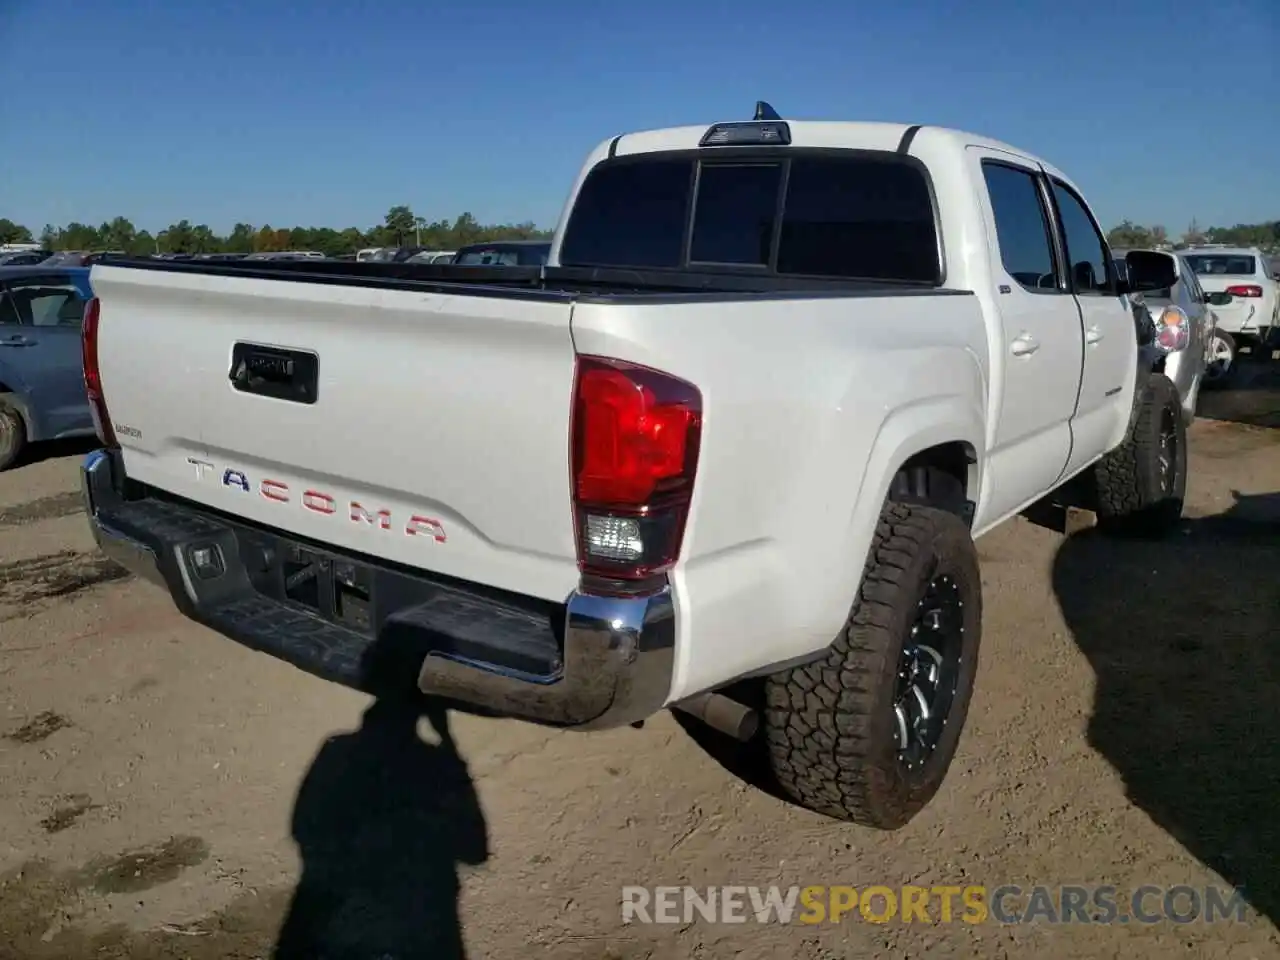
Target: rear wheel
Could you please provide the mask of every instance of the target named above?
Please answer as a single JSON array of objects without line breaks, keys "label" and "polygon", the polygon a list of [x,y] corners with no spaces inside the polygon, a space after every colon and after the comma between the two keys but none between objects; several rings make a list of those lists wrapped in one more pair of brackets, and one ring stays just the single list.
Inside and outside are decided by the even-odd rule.
[{"label": "rear wheel", "polygon": [[21,414],[16,408],[8,403],[4,397],[0,395],[0,470],[7,470],[18,460],[25,448],[27,439],[25,424]]},{"label": "rear wheel", "polygon": [[953,513],[930,506],[889,501],[882,511],[860,589],[846,624],[822,660],[775,674],[766,680],[765,731],[772,770],[781,787],[800,804],[831,817],[885,830],[901,828],[937,794],[954,757],[973,691],[981,633],[981,583],[976,552],[966,524]]},{"label": "rear wheel", "polygon": [[1237,352],[1237,348],[1234,338],[1228,333],[1215,330],[1210,342],[1206,358],[1206,364],[1203,379],[1206,384],[1215,385],[1225,381],[1234,370]]}]

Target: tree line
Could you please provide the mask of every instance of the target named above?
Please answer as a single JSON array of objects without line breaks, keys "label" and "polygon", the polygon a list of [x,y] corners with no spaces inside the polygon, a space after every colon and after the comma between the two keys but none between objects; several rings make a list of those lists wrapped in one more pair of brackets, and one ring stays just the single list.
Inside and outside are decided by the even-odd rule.
[{"label": "tree line", "polygon": [[1280,253],[1280,219],[1254,224],[1237,224],[1231,227],[1210,227],[1201,229],[1194,219],[1180,238],[1171,239],[1165,227],[1160,225],[1146,226],[1135,224],[1127,219],[1111,229],[1108,235],[1108,242],[1113,248],[1130,249],[1169,245],[1177,249],[1195,246],[1205,243],[1217,243],[1259,248],[1268,253]]},{"label": "tree line", "polygon": [[[38,239],[48,250],[121,251],[135,256],[159,253],[242,253],[315,250],[329,256],[347,255],[368,247],[420,246],[436,250],[455,250],[470,243],[509,239],[548,239],[552,233],[531,223],[482,225],[468,212],[452,220],[429,221],[416,215],[407,204],[390,208],[382,223],[369,229],[316,227],[277,228],[238,222],[228,235],[219,235],[208,226],[183,220],[155,234],[137,229],[130,219],[121,216],[97,226],[74,222],[63,227],[45,225]],[[1164,225],[1141,226],[1126,219],[1108,232],[1108,243],[1121,250],[1169,244],[1177,248],[1208,242],[1258,247],[1272,253],[1280,251],[1280,220],[1201,229],[1194,220],[1179,239],[1171,239]],[[35,242],[31,229],[0,217],[0,243]]]},{"label": "tree line", "polygon": [[294,251],[316,251],[329,256],[339,256],[372,247],[419,246],[435,250],[454,250],[471,243],[496,240],[549,238],[552,233],[531,223],[481,225],[471,213],[463,213],[451,222],[443,219],[432,221],[416,215],[408,205],[392,206],[382,223],[369,229],[296,226],[288,229],[238,222],[227,235],[220,235],[206,224],[194,224],[184,219],[154,234],[144,229],[140,230],[126,217],[117,217],[98,226],[76,222],[61,227],[47,224],[36,237],[28,227],[0,217],[0,244],[38,241],[47,249],[58,251],[113,251],[139,256],[161,253],[240,253]]}]

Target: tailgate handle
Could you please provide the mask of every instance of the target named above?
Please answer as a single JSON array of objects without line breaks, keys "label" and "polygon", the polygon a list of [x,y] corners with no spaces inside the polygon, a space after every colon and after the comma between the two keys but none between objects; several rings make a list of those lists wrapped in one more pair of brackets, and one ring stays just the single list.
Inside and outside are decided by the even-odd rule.
[{"label": "tailgate handle", "polygon": [[236,342],[233,347],[229,379],[234,389],[241,392],[297,403],[314,404],[317,398],[318,372],[318,355],[312,352],[241,342]]}]

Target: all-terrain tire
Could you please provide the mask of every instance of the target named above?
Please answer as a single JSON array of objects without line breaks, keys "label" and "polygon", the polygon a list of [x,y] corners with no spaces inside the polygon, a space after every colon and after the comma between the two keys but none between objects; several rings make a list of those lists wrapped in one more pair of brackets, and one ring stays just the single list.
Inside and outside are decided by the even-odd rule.
[{"label": "all-terrain tire", "polygon": [[27,437],[25,423],[19,410],[5,401],[4,395],[0,395],[0,471],[9,469],[21,456],[26,446]]},{"label": "all-terrain tire", "polygon": [[1104,532],[1121,536],[1162,537],[1176,527],[1181,518],[1184,504],[1187,472],[1186,418],[1175,387],[1167,377],[1156,375],[1147,380],[1131,432],[1122,445],[1108,454],[1092,468],[1098,526]]},{"label": "all-terrain tire", "polygon": [[[982,591],[977,555],[967,526],[956,514],[931,506],[889,501],[882,510],[861,584],[847,622],[822,659],[766,678],[764,728],[773,775],[785,792],[802,806],[838,819],[884,830],[900,829],[937,794],[955,753],[973,690],[981,636]],[[902,655],[930,582],[945,575],[959,590],[960,653],[950,705],[942,731],[931,754],[912,769],[899,758],[895,698]]]}]

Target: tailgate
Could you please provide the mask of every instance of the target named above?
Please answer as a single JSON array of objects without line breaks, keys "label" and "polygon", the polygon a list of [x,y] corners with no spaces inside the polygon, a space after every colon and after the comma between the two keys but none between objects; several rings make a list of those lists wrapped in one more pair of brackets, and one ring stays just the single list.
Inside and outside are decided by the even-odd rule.
[{"label": "tailgate", "polygon": [[100,360],[105,398],[130,477],[218,509],[331,545],[455,577],[561,602],[577,584],[568,458],[569,420],[575,356],[570,336],[571,301],[524,291],[451,294],[99,266],[92,279],[101,303]]}]

